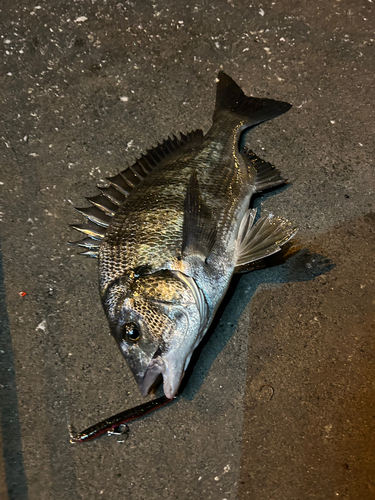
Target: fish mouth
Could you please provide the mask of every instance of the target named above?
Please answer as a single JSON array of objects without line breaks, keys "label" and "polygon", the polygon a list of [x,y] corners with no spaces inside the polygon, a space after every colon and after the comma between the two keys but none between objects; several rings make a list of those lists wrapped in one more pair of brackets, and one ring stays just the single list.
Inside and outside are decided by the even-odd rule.
[{"label": "fish mouth", "polygon": [[125,344],[120,342],[119,347],[129,366],[143,396],[147,396],[152,391],[162,382],[164,393],[167,398],[172,399],[176,396],[181,382],[184,376],[186,368],[190,360],[191,355],[190,348],[186,353],[182,353],[180,348],[170,348],[166,349],[162,346],[154,346],[154,350],[147,354],[138,349],[137,356],[132,355]]},{"label": "fish mouth", "polygon": [[156,388],[162,380],[164,393],[167,398],[172,399],[176,396],[181,382],[185,373],[184,367],[185,363],[183,363],[181,368],[177,369],[171,365],[168,359],[158,356],[152,360],[148,367],[142,380],[139,384],[140,390],[143,396],[145,396],[154,388]]},{"label": "fish mouth", "polygon": [[147,396],[148,393],[159,385],[163,379],[163,372],[160,366],[155,365],[148,367],[143,379],[139,385],[142,396]]}]

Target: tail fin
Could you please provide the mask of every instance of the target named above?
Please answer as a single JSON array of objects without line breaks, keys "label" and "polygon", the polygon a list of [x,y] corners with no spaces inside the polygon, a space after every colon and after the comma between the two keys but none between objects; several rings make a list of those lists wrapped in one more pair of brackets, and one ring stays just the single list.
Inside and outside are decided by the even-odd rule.
[{"label": "tail fin", "polygon": [[220,120],[224,115],[228,120],[228,111],[245,119],[245,123],[247,127],[253,126],[276,117],[286,112],[292,107],[290,103],[264,98],[249,97],[245,95],[240,87],[227,75],[223,72],[219,72],[218,79],[216,97],[216,105],[213,118],[214,122]]}]

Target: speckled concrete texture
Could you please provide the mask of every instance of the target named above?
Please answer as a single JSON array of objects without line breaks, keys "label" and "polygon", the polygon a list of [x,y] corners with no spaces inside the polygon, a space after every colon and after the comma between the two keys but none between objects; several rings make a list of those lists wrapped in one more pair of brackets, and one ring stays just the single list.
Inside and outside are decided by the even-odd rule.
[{"label": "speckled concrete texture", "polygon": [[[271,500],[331,499],[360,500],[375,499],[374,340],[375,331],[374,218],[374,39],[373,2],[368,0],[243,2],[237,1],[90,1],[61,2],[6,0],[0,4],[0,116],[0,251],[0,402],[1,424],[0,497],[5,500],[119,499],[146,500],[152,499]],[[196,356],[184,392],[176,403],[132,424],[124,444],[109,436],[83,445],[69,444],[69,424],[80,430],[108,416],[144,401],[110,334],[99,299],[96,261],[82,258],[66,242],[76,238],[68,225],[81,220],[72,207],[84,204],[84,197],[96,194],[95,183],[120,169],[169,134],[210,126],[215,94],[215,77],[220,68],[234,78],[247,94],[290,101],[294,107],[286,114],[251,131],[246,142],[263,158],[274,163],[289,180],[289,185],[256,198],[256,207],[292,219],[300,228],[293,247],[283,256],[269,258],[268,266],[234,279],[209,337]]]}]

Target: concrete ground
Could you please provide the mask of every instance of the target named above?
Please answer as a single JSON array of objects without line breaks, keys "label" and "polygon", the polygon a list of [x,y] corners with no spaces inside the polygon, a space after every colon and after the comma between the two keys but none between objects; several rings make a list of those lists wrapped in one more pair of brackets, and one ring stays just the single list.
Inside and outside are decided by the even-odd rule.
[{"label": "concrete ground", "polygon": [[[238,0],[150,1],[72,1],[2,0],[0,7],[1,164],[0,181],[1,240],[0,295],[0,406],[1,418],[0,499],[23,499],[141,499],[284,500],[327,499],[366,500],[375,498],[375,252],[374,147],[374,17],[372,0],[242,2]],[[256,199],[257,206],[293,220],[301,228],[288,254],[270,259],[267,267],[235,279],[210,335],[197,357],[185,390],[177,402],[131,425],[129,436],[123,444],[110,436],[85,444],[70,445],[68,425],[80,430],[108,416],[144,401],[111,336],[100,304],[97,281],[97,261],[82,258],[66,242],[77,238],[67,224],[82,221],[72,207],[84,204],[84,196],[94,195],[96,182],[122,168],[143,151],[171,133],[210,126],[215,94],[215,75],[222,68],[250,94],[293,102],[292,111],[251,131],[247,142],[262,157],[274,163],[289,179],[289,185]]]}]

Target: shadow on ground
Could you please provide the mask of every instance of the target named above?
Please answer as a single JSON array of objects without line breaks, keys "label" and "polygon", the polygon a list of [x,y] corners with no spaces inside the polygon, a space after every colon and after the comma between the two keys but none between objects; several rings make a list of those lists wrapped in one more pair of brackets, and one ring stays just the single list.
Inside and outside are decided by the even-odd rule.
[{"label": "shadow on ground", "polygon": [[[6,499],[9,493],[9,498],[13,499],[26,499],[28,495],[27,481],[24,468],[22,452],[21,429],[19,416],[17,390],[13,354],[12,340],[6,304],[6,296],[5,292],[1,245],[0,243],[0,356],[0,417],[1,427],[0,444],[2,444],[2,456],[0,462],[0,497]],[[6,492],[3,485],[6,480]]]},{"label": "shadow on ground", "polygon": [[207,375],[212,364],[234,334],[239,320],[244,310],[252,300],[259,287],[274,288],[279,284],[298,281],[309,281],[323,274],[330,272],[334,267],[333,263],[320,254],[311,252],[307,249],[299,249],[295,246],[287,249],[283,253],[277,254],[256,264],[251,272],[234,276],[231,285],[203,342],[194,354],[188,369],[181,393],[184,398],[191,400],[199,390]]},{"label": "shadow on ground", "polygon": [[337,265],[331,272],[314,277],[314,286],[298,279],[283,286],[283,295],[271,289],[258,292],[252,300],[249,332],[248,371],[244,412],[241,470],[239,498],[256,500],[312,498],[375,499],[375,409],[374,396],[375,272],[373,262],[375,250],[375,215],[370,214],[347,223],[314,240],[310,251],[326,255]]}]

